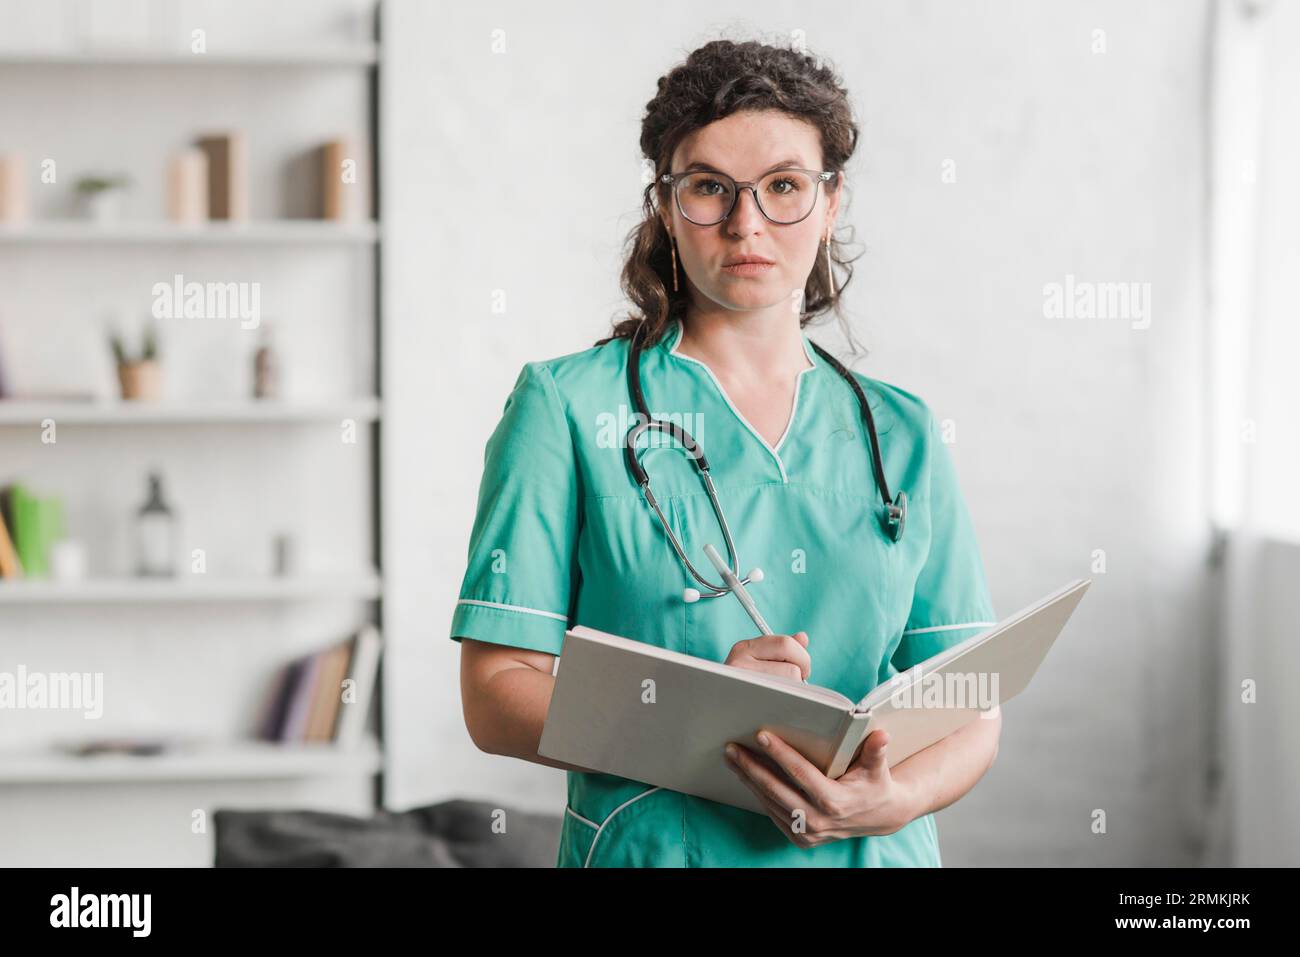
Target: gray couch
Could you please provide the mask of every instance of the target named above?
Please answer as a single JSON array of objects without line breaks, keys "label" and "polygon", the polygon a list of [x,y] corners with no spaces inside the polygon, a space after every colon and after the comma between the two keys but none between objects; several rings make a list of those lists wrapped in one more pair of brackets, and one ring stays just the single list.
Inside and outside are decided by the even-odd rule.
[{"label": "gray couch", "polygon": [[560,816],[501,809],[487,802],[454,800],[400,812],[381,811],[369,818],[309,810],[215,810],[215,867],[553,867],[556,863],[561,824]]}]

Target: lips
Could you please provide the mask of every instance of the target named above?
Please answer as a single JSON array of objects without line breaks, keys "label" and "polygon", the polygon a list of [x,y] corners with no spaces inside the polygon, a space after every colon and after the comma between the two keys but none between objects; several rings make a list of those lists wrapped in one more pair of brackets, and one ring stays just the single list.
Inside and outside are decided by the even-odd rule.
[{"label": "lips", "polygon": [[735,277],[762,277],[775,268],[775,264],[771,261],[759,256],[740,256],[723,265],[722,270],[725,274]]}]

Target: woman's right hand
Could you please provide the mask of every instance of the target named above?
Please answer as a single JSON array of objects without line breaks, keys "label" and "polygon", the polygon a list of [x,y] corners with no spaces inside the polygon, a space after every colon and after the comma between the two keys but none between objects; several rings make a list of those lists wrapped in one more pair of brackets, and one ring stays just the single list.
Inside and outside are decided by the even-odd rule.
[{"label": "woman's right hand", "polygon": [[798,681],[807,679],[811,671],[811,659],[806,649],[809,642],[806,632],[801,631],[791,635],[765,635],[738,642],[732,647],[726,659],[726,664],[777,675]]}]

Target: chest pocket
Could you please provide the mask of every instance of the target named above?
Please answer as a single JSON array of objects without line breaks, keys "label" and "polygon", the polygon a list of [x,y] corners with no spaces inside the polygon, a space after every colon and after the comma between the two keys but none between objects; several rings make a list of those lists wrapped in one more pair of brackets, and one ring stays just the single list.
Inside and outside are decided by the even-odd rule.
[{"label": "chest pocket", "polygon": [[[678,792],[610,776],[571,772],[570,801],[565,808],[557,867],[646,867],[685,866],[685,846],[683,842],[683,795]],[[632,792],[598,819],[576,811],[572,804],[595,806],[606,802],[611,793],[623,794]]]}]

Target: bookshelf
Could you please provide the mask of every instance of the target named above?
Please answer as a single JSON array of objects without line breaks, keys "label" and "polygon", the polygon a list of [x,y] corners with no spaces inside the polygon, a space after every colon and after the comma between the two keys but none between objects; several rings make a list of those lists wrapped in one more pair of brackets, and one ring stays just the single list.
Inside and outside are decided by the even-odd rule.
[{"label": "bookshelf", "polygon": [[[155,458],[184,478],[182,508],[219,533],[246,525],[258,542],[280,527],[267,522],[268,501],[286,502],[330,553],[341,550],[343,570],[279,577],[227,573],[162,579],[96,576],[73,582],[28,579],[0,582],[0,658],[52,670],[65,658],[72,670],[122,668],[131,673],[133,699],[126,709],[139,728],[163,735],[174,726],[223,727],[202,743],[154,756],[74,756],[52,746],[57,737],[113,737],[118,729],[60,724],[51,716],[15,715],[0,738],[0,785],[23,785],[0,795],[0,841],[16,855],[42,853],[3,821],[26,820],[28,833],[48,802],[51,829],[59,827],[59,802],[75,800],[77,825],[95,836],[150,829],[181,793],[190,806],[312,806],[364,815],[379,804],[386,755],[375,682],[371,726],[359,747],[252,740],[249,707],[279,666],[343,640],[365,620],[382,625],[383,581],[379,548],[380,443],[383,415],[379,371],[381,228],[377,215],[379,42],[256,44],[258,5],[248,4],[246,17],[250,44],[199,55],[152,50],[41,50],[0,52],[0,91],[36,92],[38,101],[0,109],[4,148],[25,149],[35,162],[54,149],[65,177],[98,165],[128,169],[146,188],[162,190],[160,157],[174,148],[177,132],[238,127],[250,129],[254,206],[250,222],[170,223],[159,208],[134,209],[127,218],[102,224],[36,209],[22,225],[0,224],[0,300],[0,322],[8,329],[34,315],[92,314],[99,286],[171,275],[267,280],[270,317],[282,335],[284,314],[298,315],[301,352],[325,359],[323,372],[285,400],[207,398],[181,374],[179,395],[154,402],[28,398],[0,398],[0,484],[18,480],[48,495],[84,490],[84,509],[123,511],[123,492]],[[305,143],[330,139],[341,131],[358,136],[366,150],[367,214],[356,221],[310,220],[272,197],[295,186],[288,165]],[[232,697],[209,714],[178,714],[138,698],[152,683],[232,682]],[[158,842],[154,857],[177,864],[205,863],[192,840]],[[355,422],[363,436],[356,453],[339,449],[338,428]],[[186,672],[190,661],[246,667],[234,676]],[[36,437],[47,419],[59,424],[59,446],[41,449]],[[97,111],[83,99],[108,88],[123,102]],[[310,487],[321,468],[348,469],[347,479]],[[159,697],[173,707],[185,698],[166,688]],[[133,864],[125,837],[119,862]],[[316,16],[328,31],[329,3]],[[41,282],[13,283],[44,270]],[[268,154],[287,168],[266,169]]]},{"label": "bookshelf", "polygon": [[210,402],[204,401],[147,403],[19,399],[0,399],[0,427],[20,428],[37,427],[48,417],[63,425],[94,426],[182,426],[215,425],[335,424],[345,419],[361,422],[378,422],[381,412],[380,402],[374,396],[355,399],[323,402],[249,401]]},{"label": "bookshelf", "polygon": [[306,220],[293,220],[228,223],[213,222],[191,225],[162,222],[128,222],[103,223],[70,220],[18,225],[0,224],[0,244],[26,245],[55,244],[109,245],[116,244],[150,245],[189,244],[276,245],[342,244],[369,245],[379,242],[379,228],[376,222],[325,222]]},{"label": "bookshelf", "polygon": [[220,780],[267,781],[348,775],[370,775],[380,772],[382,755],[378,740],[371,736],[356,748],[346,749],[332,744],[314,743],[279,745],[258,741],[221,741],[181,748],[174,752],[150,756],[108,754],[77,756],[50,750],[0,750],[0,784],[12,785],[206,781]]},{"label": "bookshelf", "polygon": [[382,597],[381,584],[377,572],[352,576],[305,576],[230,578],[201,576],[156,580],[129,578],[91,579],[68,583],[44,580],[7,581],[0,584],[0,605],[182,603],[306,601],[327,599],[373,601]]},{"label": "bookshelf", "polygon": [[230,68],[351,68],[376,66],[379,60],[379,44],[352,43],[335,45],[321,45],[312,49],[270,48],[196,54],[187,52],[137,51],[106,51],[84,52],[56,50],[0,53],[0,66],[53,67],[161,67],[180,69]]}]

